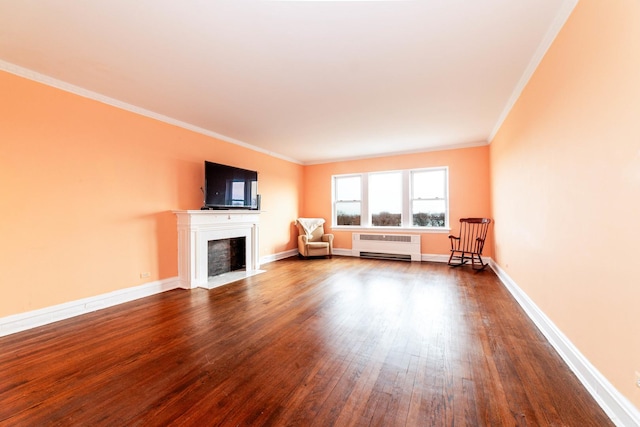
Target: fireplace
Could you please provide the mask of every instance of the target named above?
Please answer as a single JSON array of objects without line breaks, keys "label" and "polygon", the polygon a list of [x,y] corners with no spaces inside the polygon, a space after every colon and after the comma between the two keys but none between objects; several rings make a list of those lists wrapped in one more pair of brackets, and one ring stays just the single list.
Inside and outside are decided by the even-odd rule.
[{"label": "fireplace", "polygon": [[[259,211],[240,210],[236,211],[212,211],[191,210],[187,211],[174,211],[178,219],[178,270],[181,287],[188,289],[197,287],[201,287],[209,289],[229,283],[263,272],[259,267],[258,251],[259,219]],[[215,257],[233,249],[236,253],[232,265],[230,261],[223,261],[228,265],[213,268],[213,275],[210,269],[210,251]]]}]

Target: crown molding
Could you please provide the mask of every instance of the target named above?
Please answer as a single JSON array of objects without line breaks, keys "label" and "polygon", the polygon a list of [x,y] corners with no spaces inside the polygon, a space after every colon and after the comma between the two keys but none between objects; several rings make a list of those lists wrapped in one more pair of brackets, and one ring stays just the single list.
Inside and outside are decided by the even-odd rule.
[{"label": "crown molding", "polygon": [[26,68],[19,66],[15,64],[0,60],[0,70],[15,75],[89,99],[93,100],[127,111],[194,132],[239,146],[293,163],[298,164],[303,164],[300,161],[250,144],[197,126],[112,98],[104,95],[54,78]]},{"label": "crown molding", "polygon": [[489,143],[491,143],[524,89],[555,39],[573,11],[579,0],[564,0],[564,1],[558,13],[535,52],[528,65],[509,98],[491,133],[488,138]]},{"label": "crown molding", "polygon": [[335,163],[347,161],[363,160],[375,158],[399,156],[429,152],[451,150],[478,147],[485,146],[490,143],[486,140],[485,140],[449,145],[439,145],[421,148],[413,150],[404,151],[388,152],[372,155],[358,156],[321,160],[315,161],[303,162],[303,165],[313,165]]}]

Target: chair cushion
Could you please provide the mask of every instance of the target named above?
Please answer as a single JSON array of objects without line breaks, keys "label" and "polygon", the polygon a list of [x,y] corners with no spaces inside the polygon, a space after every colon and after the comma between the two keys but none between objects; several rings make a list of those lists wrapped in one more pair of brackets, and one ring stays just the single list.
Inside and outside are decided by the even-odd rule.
[{"label": "chair cushion", "polygon": [[329,247],[329,243],[325,242],[308,242],[307,245],[308,248],[313,249],[327,248]]}]

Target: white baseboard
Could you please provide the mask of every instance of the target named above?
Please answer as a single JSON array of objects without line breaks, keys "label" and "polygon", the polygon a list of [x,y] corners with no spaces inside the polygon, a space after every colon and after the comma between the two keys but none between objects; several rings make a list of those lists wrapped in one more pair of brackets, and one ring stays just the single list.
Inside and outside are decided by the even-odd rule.
[{"label": "white baseboard", "polygon": [[265,256],[260,258],[260,265],[265,264],[283,259],[295,256],[299,253],[297,248],[274,254]]},{"label": "white baseboard", "polygon": [[[33,328],[116,305],[170,290],[180,288],[178,276],[137,286],[87,298],[27,312],[0,318],[0,336],[4,336]],[[261,258],[260,263],[264,264],[297,255],[297,248]]]},{"label": "white baseboard", "polygon": [[422,259],[420,260],[427,262],[436,262],[447,263],[449,259],[449,255],[437,254],[422,254]]},{"label": "white baseboard", "polygon": [[153,282],[138,286],[115,291],[99,295],[36,310],[0,318],[0,336],[4,336],[36,327],[95,311],[170,290],[179,288],[179,281],[178,276]]},{"label": "white baseboard", "polygon": [[491,260],[490,265],[505,286],[523,309],[528,316],[536,325],[588,391],[617,426],[640,426],[640,411],[630,402],[602,375],[561,331],[535,304],[526,294],[506,273],[501,267]]},{"label": "white baseboard", "polygon": [[334,255],[343,256],[353,256],[352,251],[351,249],[347,249],[333,248],[333,253]]}]

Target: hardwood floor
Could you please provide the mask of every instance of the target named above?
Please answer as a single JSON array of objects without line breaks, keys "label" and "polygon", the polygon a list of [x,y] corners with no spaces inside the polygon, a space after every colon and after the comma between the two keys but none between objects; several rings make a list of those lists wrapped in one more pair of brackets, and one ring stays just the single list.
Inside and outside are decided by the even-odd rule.
[{"label": "hardwood floor", "polygon": [[293,258],[268,264],[266,273],[209,291],[203,289],[171,291],[68,320],[0,338],[0,425],[38,426],[51,425],[138,425],[445,426],[602,426],[613,425],[489,270],[476,274],[467,269],[452,269],[443,264],[336,258],[304,260]]}]

